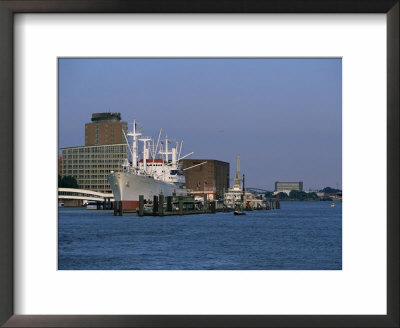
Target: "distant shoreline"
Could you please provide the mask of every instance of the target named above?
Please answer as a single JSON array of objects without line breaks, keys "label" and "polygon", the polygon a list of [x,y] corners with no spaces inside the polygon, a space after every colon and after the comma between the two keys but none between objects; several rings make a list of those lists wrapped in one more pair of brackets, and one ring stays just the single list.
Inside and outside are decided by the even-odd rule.
[{"label": "distant shoreline", "polygon": [[282,202],[293,201],[310,202],[336,202],[334,201],[338,202],[342,202],[342,199],[327,200],[323,200],[317,199],[318,200],[308,199],[303,200],[299,199],[278,199]]}]

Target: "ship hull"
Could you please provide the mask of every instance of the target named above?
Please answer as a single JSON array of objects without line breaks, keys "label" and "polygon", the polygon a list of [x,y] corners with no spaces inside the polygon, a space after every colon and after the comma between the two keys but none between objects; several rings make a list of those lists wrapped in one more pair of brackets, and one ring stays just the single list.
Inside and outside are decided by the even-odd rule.
[{"label": "ship hull", "polygon": [[161,194],[165,196],[172,196],[174,192],[177,195],[186,195],[186,189],[179,188],[178,184],[164,182],[147,176],[136,175],[128,172],[115,172],[108,175],[108,180],[112,189],[115,201],[121,201],[123,210],[126,211],[135,211],[139,206],[139,195],[143,195],[145,200],[152,201],[154,196],[157,196]]}]

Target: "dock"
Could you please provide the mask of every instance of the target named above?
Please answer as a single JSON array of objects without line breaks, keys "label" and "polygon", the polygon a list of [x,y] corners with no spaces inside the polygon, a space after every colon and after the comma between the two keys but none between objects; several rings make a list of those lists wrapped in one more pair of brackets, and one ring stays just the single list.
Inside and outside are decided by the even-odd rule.
[{"label": "dock", "polygon": [[[153,201],[145,200],[143,195],[139,195],[139,207],[134,212],[136,212],[138,216],[163,216],[205,214],[214,214],[218,212],[232,212],[238,207],[229,207],[217,200],[208,200],[205,195],[203,201],[196,201],[194,196],[178,196],[174,195],[165,197],[164,195],[153,196]],[[243,206],[243,203],[239,205],[241,210],[245,211],[262,210],[280,209],[280,203],[279,199],[271,199],[267,201],[253,205],[248,203]],[[114,203],[114,216],[121,216],[126,213],[123,209],[121,200]]]}]

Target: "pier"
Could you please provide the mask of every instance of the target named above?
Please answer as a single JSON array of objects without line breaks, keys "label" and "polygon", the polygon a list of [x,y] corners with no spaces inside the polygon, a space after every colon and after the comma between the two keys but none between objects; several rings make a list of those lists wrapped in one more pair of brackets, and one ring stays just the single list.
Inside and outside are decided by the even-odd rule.
[{"label": "pier", "polygon": [[[208,200],[205,195],[203,201],[196,201],[194,196],[166,196],[162,195],[154,196],[152,200],[145,200],[143,195],[139,195],[139,207],[134,212],[136,212],[138,216],[165,216],[178,215],[209,214],[213,214],[219,212],[232,212],[239,208],[239,209],[244,211],[263,210],[280,209],[280,203],[279,199],[270,199],[269,201],[251,202],[247,202],[246,205],[237,203],[234,207],[228,206],[221,201],[213,200]],[[123,211],[122,201],[115,201],[113,209],[114,211],[114,216],[121,216],[129,211]]]},{"label": "pier", "polygon": [[[204,202],[196,201],[193,196],[169,196],[165,197],[164,195],[154,196],[152,201],[145,201],[143,195],[139,195],[139,207],[137,211],[138,216],[161,216],[182,215],[197,214],[212,213],[216,213],[216,201],[211,201],[205,200]],[[115,211],[114,210],[114,215],[116,215],[115,212],[116,212],[120,215],[121,211]]]}]

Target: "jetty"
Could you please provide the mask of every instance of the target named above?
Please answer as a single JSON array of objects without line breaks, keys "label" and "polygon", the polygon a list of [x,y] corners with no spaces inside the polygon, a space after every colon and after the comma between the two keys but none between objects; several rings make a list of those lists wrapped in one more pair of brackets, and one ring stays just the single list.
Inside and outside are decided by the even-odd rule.
[{"label": "jetty", "polygon": [[[166,196],[162,195],[154,196],[151,201],[145,200],[143,195],[139,195],[139,207],[135,210],[128,212],[137,213],[138,216],[165,216],[178,215],[209,214],[213,214],[219,212],[232,212],[239,209],[244,211],[280,209],[280,204],[279,199],[270,199],[269,201],[240,203],[236,203],[234,207],[226,205],[223,201],[211,200],[210,201],[205,194],[203,201],[195,200],[194,196]],[[115,201],[113,208],[114,212],[114,216],[121,216],[129,211],[123,210],[121,201]]]}]

